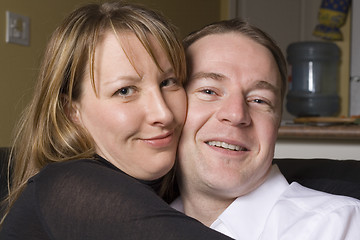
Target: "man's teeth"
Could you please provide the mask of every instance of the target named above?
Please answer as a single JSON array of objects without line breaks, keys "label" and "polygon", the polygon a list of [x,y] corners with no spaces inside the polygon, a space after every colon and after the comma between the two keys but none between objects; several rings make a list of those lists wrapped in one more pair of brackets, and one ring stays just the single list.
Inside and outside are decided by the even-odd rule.
[{"label": "man's teeth", "polygon": [[219,147],[235,151],[245,151],[246,149],[236,145],[229,144],[224,142],[218,141],[210,141],[206,143],[209,144],[207,145]]}]

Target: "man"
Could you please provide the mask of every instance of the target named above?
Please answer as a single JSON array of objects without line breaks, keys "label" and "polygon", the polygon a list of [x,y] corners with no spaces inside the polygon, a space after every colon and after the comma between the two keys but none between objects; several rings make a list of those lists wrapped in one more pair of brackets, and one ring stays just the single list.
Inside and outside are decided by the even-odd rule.
[{"label": "man", "polygon": [[212,24],[189,36],[185,40],[189,69],[189,81],[186,87],[188,98],[188,115],[183,131],[179,149],[178,177],[181,196],[171,206],[197,219],[207,225],[235,239],[327,239],[360,239],[360,205],[358,200],[346,197],[332,195],[306,188],[296,183],[288,184],[276,165],[272,166],[276,138],[281,119],[283,102],[286,86],[286,63],[280,50],[270,38],[260,30],[236,19]]}]

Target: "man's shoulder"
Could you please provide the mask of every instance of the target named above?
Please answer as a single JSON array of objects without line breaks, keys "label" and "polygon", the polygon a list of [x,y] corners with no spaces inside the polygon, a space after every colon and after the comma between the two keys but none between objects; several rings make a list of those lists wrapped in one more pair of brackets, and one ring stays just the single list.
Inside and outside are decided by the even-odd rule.
[{"label": "man's shoulder", "polygon": [[300,208],[304,211],[324,212],[329,212],[334,211],[338,209],[345,208],[360,208],[360,200],[351,197],[331,194],[316,190],[305,187],[296,182],[293,182],[284,193],[280,196],[279,203],[283,202],[283,204],[287,203],[291,206]]},{"label": "man's shoulder", "polygon": [[359,233],[358,223],[360,220],[360,200],[345,196],[335,195],[311,189],[303,186],[294,181],[281,196],[273,207],[266,221],[261,239],[279,239],[279,235],[283,239],[344,239],[344,235],[348,239],[357,239]]}]

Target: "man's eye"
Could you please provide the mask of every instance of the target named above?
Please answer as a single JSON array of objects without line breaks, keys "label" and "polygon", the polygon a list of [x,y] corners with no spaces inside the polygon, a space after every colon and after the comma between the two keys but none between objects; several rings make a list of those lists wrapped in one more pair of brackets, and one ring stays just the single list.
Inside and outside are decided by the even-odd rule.
[{"label": "man's eye", "polygon": [[208,87],[204,86],[206,87],[201,87],[193,91],[196,97],[201,100],[206,101],[215,101],[219,99],[222,95],[222,91],[221,90],[214,87]]},{"label": "man's eye", "polygon": [[267,103],[263,100],[259,99],[254,99],[253,102],[261,104],[263,103]]},{"label": "man's eye", "polygon": [[249,101],[258,105],[271,106],[272,106],[272,105],[271,101],[270,101],[266,99],[256,98]]},{"label": "man's eye", "polygon": [[216,94],[213,90],[207,89],[203,89],[201,92],[205,94],[211,95],[215,95]]},{"label": "man's eye", "polygon": [[114,94],[114,95],[118,95],[124,97],[130,96],[130,95],[134,94],[135,90],[134,87],[125,87],[118,89]]},{"label": "man's eye", "polygon": [[166,87],[171,86],[179,84],[178,83],[177,79],[173,78],[169,78],[169,79],[164,80],[160,83],[160,87]]}]

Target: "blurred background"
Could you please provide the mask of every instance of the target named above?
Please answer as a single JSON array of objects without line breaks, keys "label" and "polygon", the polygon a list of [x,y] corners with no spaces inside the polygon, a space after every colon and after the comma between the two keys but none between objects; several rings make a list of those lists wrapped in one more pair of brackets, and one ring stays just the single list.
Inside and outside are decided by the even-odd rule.
[{"label": "blurred background", "polygon": [[[53,30],[69,12],[83,3],[92,2],[88,0],[0,0],[0,7],[0,147],[10,146],[14,126],[24,108],[32,96],[33,86],[38,73],[38,67],[46,44]],[[191,0],[128,0],[132,2],[137,2],[162,11],[178,27],[182,37],[206,24],[219,20],[237,17],[245,18],[253,24],[258,26],[267,32],[277,41],[285,55],[287,47],[293,42],[306,41],[326,41],[313,35],[314,28],[319,22],[319,11],[323,0]],[[339,75],[337,79],[337,93],[340,99],[340,108],[335,117],[350,117],[350,84],[352,57],[351,42],[352,33],[355,28],[352,24],[352,6],[344,16],[344,22],[340,27],[342,39],[333,42],[339,47],[341,54],[339,63]],[[11,13],[18,22],[13,24],[15,39],[7,39],[6,31],[7,17]],[[290,121],[296,117],[284,111],[283,122]],[[28,39],[24,41],[16,41],[19,35],[29,33]],[[348,139],[340,139],[345,142],[346,146],[350,146]],[[356,141],[355,145],[359,147],[360,134]],[[345,148],[344,151],[353,151]],[[359,89],[356,94],[360,96]],[[352,67],[353,70],[360,67]],[[342,144],[336,141],[337,145]]]}]

